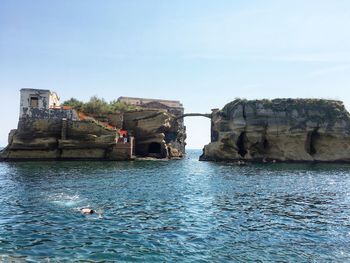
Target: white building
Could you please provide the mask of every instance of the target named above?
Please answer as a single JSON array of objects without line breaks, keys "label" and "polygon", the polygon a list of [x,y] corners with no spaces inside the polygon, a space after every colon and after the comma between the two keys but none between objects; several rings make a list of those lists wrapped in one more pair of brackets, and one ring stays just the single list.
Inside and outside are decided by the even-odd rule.
[{"label": "white building", "polygon": [[21,89],[20,92],[20,117],[21,117],[25,116],[28,112],[28,110],[35,109],[48,109],[59,108],[60,106],[60,100],[56,92],[53,92],[49,90],[37,89]]}]

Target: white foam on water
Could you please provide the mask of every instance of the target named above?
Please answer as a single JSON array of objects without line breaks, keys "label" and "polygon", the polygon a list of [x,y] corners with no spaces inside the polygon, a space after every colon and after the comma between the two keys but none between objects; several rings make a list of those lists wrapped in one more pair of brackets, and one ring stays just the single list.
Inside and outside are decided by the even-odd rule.
[{"label": "white foam on water", "polygon": [[51,201],[51,202],[57,205],[69,207],[73,207],[79,205],[82,201],[79,196],[80,195],[69,195],[64,193],[60,193],[55,195],[48,199]]}]

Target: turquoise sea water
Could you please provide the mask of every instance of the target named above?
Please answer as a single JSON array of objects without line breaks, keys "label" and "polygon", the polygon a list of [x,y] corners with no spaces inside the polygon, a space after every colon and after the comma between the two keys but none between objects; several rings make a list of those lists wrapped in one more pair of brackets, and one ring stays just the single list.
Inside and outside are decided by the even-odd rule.
[{"label": "turquoise sea water", "polygon": [[[67,262],[78,261],[163,262],[350,262],[350,165],[307,165],[277,164],[237,166],[197,161],[200,151],[190,151],[184,160],[174,161],[96,162],[36,162],[0,163],[0,261]],[[95,209],[101,214],[83,215],[77,210],[87,206]]]}]

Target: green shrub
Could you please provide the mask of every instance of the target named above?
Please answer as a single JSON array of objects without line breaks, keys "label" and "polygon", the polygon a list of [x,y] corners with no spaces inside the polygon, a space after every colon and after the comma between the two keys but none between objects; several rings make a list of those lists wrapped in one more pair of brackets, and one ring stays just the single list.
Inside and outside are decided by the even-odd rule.
[{"label": "green shrub", "polygon": [[96,115],[101,116],[108,114],[112,114],[118,111],[124,112],[133,110],[137,109],[137,107],[132,105],[130,105],[124,102],[120,102],[116,100],[114,100],[108,103],[107,101],[102,98],[96,97],[98,96],[92,96],[89,101],[85,103],[78,100],[74,98],[72,98],[66,101],[61,105],[65,106],[69,106],[86,114]]},{"label": "green shrub", "polygon": [[136,106],[128,104],[124,102],[120,102],[116,100],[112,101],[111,101],[109,105],[112,111],[114,112],[119,111],[124,112],[134,110],[136,109]]},{"label": "green shrub", "polygon": [[103,99],[98,98],[97,96],[92,96],[89,101],[83,105],[82,110],[84,113],[97,115],[101,115],[105,114],[112,113],[112,111],[108,103]]},{"label": "green shrub", "polygon": [[70,98],[70,99],[64,102],[63,102],[62,106],[68,106],[73,108],[77,110],[81,110],[84,104],[83,102],[78,100],[74,98]]}]

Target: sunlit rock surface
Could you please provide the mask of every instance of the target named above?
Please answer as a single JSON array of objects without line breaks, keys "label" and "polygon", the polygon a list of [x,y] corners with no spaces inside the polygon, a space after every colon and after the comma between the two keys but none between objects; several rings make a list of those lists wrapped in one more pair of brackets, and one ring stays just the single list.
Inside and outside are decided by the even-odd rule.
[{"label": "sunlit rock surface", "polygon": [[7,160],[38,159],[95,159],[118,160],[130,159],[130,157],[124,149],[119,149],[116,154],[116,131],[109,129],[95,122],[89,121],[71,120],[67,120],[65,125],[62,120],[51,115],[51,118],[20,118],[17,129],[10,132],[8,142],[8,146],[0,152],[0,159]]},{"label": "sunlit rock surface", "polygon": [[214,111],[212,117],[212,134],[211,142],[204,147],[200,160],[219,161],[235,161],[240,160],[265,162],[269,161],[298,162],[350,162],[350,116],[341,101],[314,99],[285,99],[263,100],[244,100],[238,99],[226,105],[222,110]]},{"label": "sunlit rock surface", "polygon": [[137,111],[127,112],[124,115],[124,128],[132,131],[135,138],[136,155],[141,156],[147,156],[161,158],[175,158],[182,157],[185,153],[185,145],[186,133],[182,118],[177,118],[172,114],[168,112],[159,110],[142,109]]},{"label": "sunlit rock surface", "polygon": [[183,106],[179,101],[123,97],[118,98],[119,103],[128,103],[130,107],[121,111],[112,109],[102,111],[100,106],[86,112],[79,110],[76,105],[70,106],[65,105],[61,107],[57,93],[48,90],[34,89],[20,89],[20,115],[17,129],[9,132],[8,146],[0,152],[0,160],[43,159],[87,159],[110,160],[134,160],[136,156],[162,158],[179,158],[185,154],[185,127],[183,123]]},{"label": "sunlit rock surface", "polygon": [[116,143],[117,130],[108,128],[92,118],[85,120],[80,120],[77,116],[74,118],[66,118],[66,124],[62,119],[62,113],[59,111],[52,111],[46,116],[27,116],[20,118],[17,129],[9,132],[8,146],[0,152],[0,159],[5,160],[40,159],[90,159],[113,160],[131,160],[133,154],[144,157],[167,158],[181,158],[185,153],[185,143],[186,133],[182,118],[178,119],[172,114],[161,110],[149,110],[143,109],[124,113],[124,119],[123,128],[129,131],[134,136],[135,140],[134,153],[130,153],[129,143]]}]

